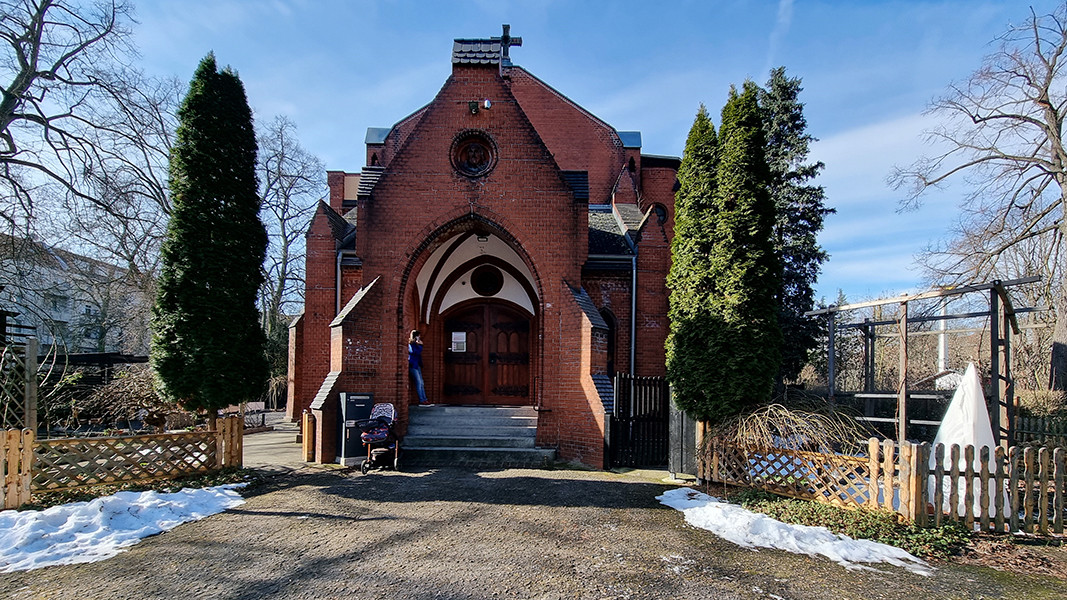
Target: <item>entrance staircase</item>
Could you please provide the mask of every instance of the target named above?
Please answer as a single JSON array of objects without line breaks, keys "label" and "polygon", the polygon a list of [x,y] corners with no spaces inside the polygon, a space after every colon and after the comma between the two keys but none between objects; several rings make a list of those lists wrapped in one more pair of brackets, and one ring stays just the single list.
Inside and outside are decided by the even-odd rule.
[{"label": "entrance staircase", "polygon": [[554,460],[555,450],[535,447],[537,415],[533,407],[479,406],[409,406],[409,422],[407,432],[401,443],[401,467],[457,466],[487,468],[521,467],[532,468],[547,466]]}]

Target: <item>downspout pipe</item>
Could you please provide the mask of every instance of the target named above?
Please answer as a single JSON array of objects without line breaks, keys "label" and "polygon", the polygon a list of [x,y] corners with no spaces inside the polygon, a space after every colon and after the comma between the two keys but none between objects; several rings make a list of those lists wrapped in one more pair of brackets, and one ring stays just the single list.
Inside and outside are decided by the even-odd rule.
[{"label": "downspout pipe", "polygon": [[636,317],[637,297],[637,248],[635,244],[633,251],[634,253],[631,259],[632,277],[631,286],[630,345],[630,353],[629,357],[630,367],[630,375],[635,377],[636,373],[635,365],[636,347],[636,325],[637,321]]},{"label": "downspout pipe", "polygon": [[339,314],[341,309],[342,279],[341,267],[344,251],[339,249],[336,253],[335,278],[335,309],[334,318]]},{"label": "downspout pipe", "polygon": [[345,300],[342,296],[342,267],[345,257],[353,257],[357,262],[349,264],[361,264],[354,250],[348,249],[342,249],[337,251],[336,257],[335,286],[335,317],[339,314]]}]

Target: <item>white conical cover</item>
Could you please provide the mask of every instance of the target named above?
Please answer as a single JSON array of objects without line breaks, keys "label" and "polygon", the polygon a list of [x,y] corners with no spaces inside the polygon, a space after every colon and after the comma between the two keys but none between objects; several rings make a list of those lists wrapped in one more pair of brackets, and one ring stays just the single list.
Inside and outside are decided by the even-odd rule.
[{"label": "white conical cover", "polygon": [[[963,473],[966,467],[964,448],[969,445],[974,446],[975,472],[980,472],[981,447],[990,447],[989,469],[992,473],[994,466],[993,452],[996,446],[980,378],[974,364],[970,362],[948,407],[934,439],[934,448],[938,444],[944,444],[945,470],[951,469],[950,451],[953,444],[960,445],[959,471]],[[957,508],[959,516],[965,514],[964,494],[965,490],[965,478],[961,477],[957,480],[959,504]],[[944,499],[942,509],[947,512],[952,509],[949,505],[952,482],[950,476],[943,479]],[[980,514],[980,483],[975,477],[973,510],[975,515]],[[989,509],[991,516],[995,516],[995,481],[991,479],[989,483]],[[931,453],[930,466],[932,470],[935,465],[935,456]],[[929,481],[932,490],[935,480],[932,476]]]},{"label": "white conical cover", "polygon": [[958,444],[962,448],[967,445],[974,445],[977,457],[982,446],[994,448],[995,444],[989,415],[982,388],[981,380],[973,363],[969,363],[947,409],[934,439],[934,445],[940,443],[945,445],[946,449],[952,444]]}]

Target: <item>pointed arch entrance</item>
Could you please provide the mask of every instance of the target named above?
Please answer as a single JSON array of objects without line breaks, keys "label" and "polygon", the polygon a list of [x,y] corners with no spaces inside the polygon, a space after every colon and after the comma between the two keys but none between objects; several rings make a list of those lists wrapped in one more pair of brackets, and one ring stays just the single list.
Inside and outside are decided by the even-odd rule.
[{"label": "pointed arch entrance", "polygon": [[483,226],[460,231],[439,241],[415,275],[410,304],[418,316],[418,328],[425,331],[424,375],[430,400],[437,403],[479,405],[535,405],[539,352],[539,294],[532,266],[507,234],[486,231]]}]

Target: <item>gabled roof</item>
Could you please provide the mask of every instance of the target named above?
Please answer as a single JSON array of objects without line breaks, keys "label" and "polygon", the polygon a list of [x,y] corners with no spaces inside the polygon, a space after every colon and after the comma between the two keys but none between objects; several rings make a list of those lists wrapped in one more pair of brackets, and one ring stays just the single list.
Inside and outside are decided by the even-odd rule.
[{"label": "gabled roof", "polygon": [[336,243],[336,248],[339,249],[352,245],[355,239],[356,230],[356,226],[338,213],[325,202],[320,200],[318,211],[325,216],[330,227],[332,236]]},{"label": "gabled roof", "polygon": [[326,402],[330,397],[341,373],[340,371],[330,371],[324,380],[314,398],[309,408],[312,410],[322,410]]},{"label": "gabled roof", "polygon": [[575,200],[585,201],[588,202],[589,198],[589,190],[588,171],[562,170],[561,172],[563,177],[572,190],[574,195]]},{"label": "gabled roof", "polygon": [[614,205],[615,212],[618,216],[620,224],[624,227],[627,232],[639,229],[645,216],[638,206],[631,204],[624,204],[620,203]]},{"label": "gabled roof", "polygon": [[385,172],[385,168],[381,166],[364,166],[361,172],[357,193],[359,197],[369,196],[380,179]]},{"label": "gabled roof", "polygon": [[618,131],[619,138],[624,148],[641,148],[642,144],[642,139],[641,132],[637,131]]},{"label": "gabled roof", "polygon": [[588,239],[589,247],[588,251],[590,255],[633,255],[630,245],[627,241],[617,219],[609,207],[605,209],[591,209],[589,213],[589,234]]},{"label": "gabled roof", "polygon": [[596,308],[587,292],[582,288],[573,288],[568,283],[568,287],[580,309],[584,312],[589,319],[593,327],[605,330],[609,327],[603,317]]},{"label": "gabled roof", "polygon": [[371,290],[380,278],[380,275],[353,295],[353,296],[332,322],[330,323],[330,327],[340,326],[344,321],[360,302]]},{"label": "gabled roof", "polygon": [[611,415],[614,411],[614,388],[612,378],[605,374],[596,374],[591,376],[603,406],[606,414]]},{"label": "gabled roof", "polygon": [[452,64],[499,64],[501,56],[501,44],[499,40],[474,39],[456,39],[453,46],[452,59]]},{"label": "gabled roof", "polygon": [[393,128],[372,127],[368,127],[365,138],[365,144],[382,144],[392,129]]}]

